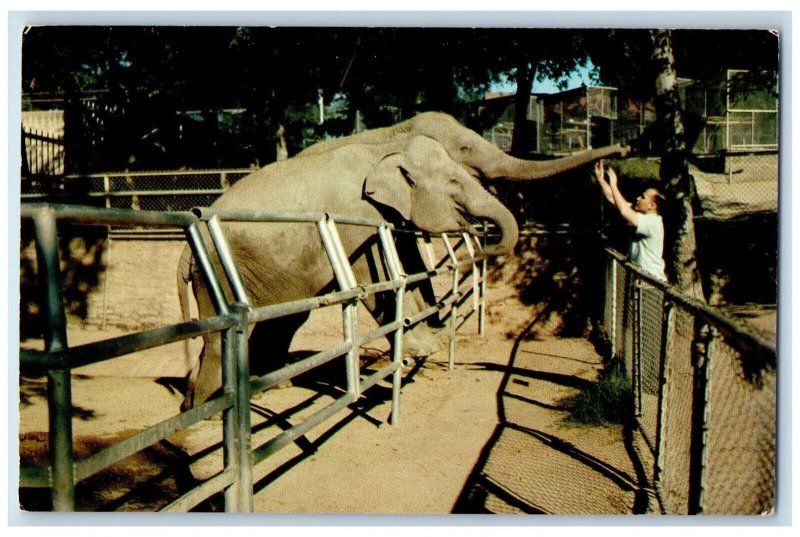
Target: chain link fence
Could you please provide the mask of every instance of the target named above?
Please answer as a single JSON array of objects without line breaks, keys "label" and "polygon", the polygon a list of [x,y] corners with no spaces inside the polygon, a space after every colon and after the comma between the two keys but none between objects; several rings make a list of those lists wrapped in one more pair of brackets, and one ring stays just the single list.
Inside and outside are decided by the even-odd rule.
[{"label": "chain link fence", "polygon": [[757,515],[770,513],[775,507],[776,350],[773,344],[707,307],[677,293],[647,276],[613,250],[609,250],[606,283],[604,326],[614,356],[623,360],[634,389],[634,412],[639,430],[655,464],[648,470],[663,512],[673,514]]},{"label": "chain link fence", "polygon": [[[162,171],[146,172],[119,172],[81,176],[66,176],[60,189],[63,194],[79,200],[85,204],[99,207],[163,211],[186,211],[194,207],[211,205],[217,198],[240,179],[254,171],[250,169]],[[34,188],[23,188],[21,201],[33,201],[47,197],[46,193]]]}]

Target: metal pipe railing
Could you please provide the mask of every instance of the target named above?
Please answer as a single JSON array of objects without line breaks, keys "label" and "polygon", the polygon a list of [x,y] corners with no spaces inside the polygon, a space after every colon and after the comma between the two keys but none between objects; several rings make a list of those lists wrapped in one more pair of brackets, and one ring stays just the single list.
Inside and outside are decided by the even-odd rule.
[{"label": "metal pipe railing", "polygon": [[[445,233],[441,237],[449,253],[436,269],[409,276],[405,273],[394,243],[391,225],[381,221],[323,213],[288,213],[200,208],[182,214],[58,205],[24,204],[21,217],[33,219],[45,295],[42,302],[48,319],[44,351],[20,351],[20,365],[23,370],[46,370],[51,380],[48,398],[51,409],[51,471],[21,468],[22,486],[52,486],[54,510],[73,511],[75,483],[180,430],[222,411],[223,417],[223,470],[168,505],[164,511],[189,510],[219,490],[224,490],[226,511],[247,512],[252,511],[252,466],[356,400],[363,391],[392,375],[392,425],[399,425],[399,399],[403,365],[403,329],[449,307],[451,340],[449,362],[452,369],[455,334],[459,307],[473,294],[473,311],[484,312],[486,259],[482,244],[464,233],[454,248]],[[219,315],[197,321],[187,322],[69,348],[67,344],[63,299],[60,294],[56,221],[84,224],[182,228]],[[222,332],[223,391],[221,395],[75,463],[71,458],[70,369],[214,332]],[[253,308],[226,237],[223,222],[252,222],[314,223],[340,290],[325,295]],[[247,338],[250,325],[270,319],[336,305],[342,306],[344,343],[251,381],[249,377]],[[347,392],[299,424],[253,450],[249,408],[250,396],[344,355],[347,375]],[[361,285],[356,279],[338,232],[336,224],[374,227],[389,279]],[[432,308],[407,316],[403,305],[406,285],[452,272],[451,290]],[[392,292],[395,300],[394,320],[364,334],[358,333],[357,302],[374,294]],[[392,363],[360,379],[359,348],[368,342],[381,337],[392,337]],[[456,254],[462,244],[467,251],[467,259],[459,259]],[[471,266],[472,274],[460,279],[461,270]],[[217,258],[212,262],[211,246]]]},{"label": "metal pipe railing", "polygon": [[[217,274],[213,270],[204,242],[197,228],[197,218],[189,213],[156,213],[144,211],[114,210],[62,205],[29,204],[21,207],[21,218],[33,220],[39,267],[39,281],[43,292],[42,307],[44,314],[44,352],[20,351],[20,370],[47,370],[50,449],[50,471],[21,471],[21,485],[48,486],[51,490],[53,510],[72,512],[75,508],[75,483],[100,471],[151,444],[164,439],[172,433],[209,417],[236,405],[240,400],[233,396],[238,389],[231,384],[239,378],[239,369],[228,381],[223,394],[190,411],[162,422],[77,462],[73,461],[70,377],[73,368],[181,340],[217,330],[229,330],[237,320],[227,316],[227,305],[220,291],[218,301],[224,315],[199,321],[166,327],[79,346],[71,349],[67,345],[65,316],[58,259],[59,249],[56,221],[78,224],[183,227],[204,272],[204,276],[213,288],[221,290]],[[229,427],[223,439],[226,449],[235,454],[237,439],[230,434],[234,427]],[[227,464],[222,473],[228,474],[233,467],[241,482],[242,465]],[[192,502],[199,503],[196,492],[189,492],[181,501],[185,505]],[[236,497],[236,503],[225,504],[228,510],[241,510],[242,502]],[[241,358],[234,367],[240,367]],[[242,428],[234,422],[235,428]]]}]

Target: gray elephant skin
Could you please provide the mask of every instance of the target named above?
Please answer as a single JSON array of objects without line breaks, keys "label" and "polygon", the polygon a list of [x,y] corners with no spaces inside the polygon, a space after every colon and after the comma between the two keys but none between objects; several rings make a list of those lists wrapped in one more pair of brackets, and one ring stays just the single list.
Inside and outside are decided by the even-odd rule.
[{"label": "gray elephant skin", "polygon": [[[612,146],[548,161],[529,161],[513,158],[445,113],[425,113],[391,127],[370,130],[338,139],[318,143],[292,158],[270,164],[238,181],[212,205],[216,208],[245,209],[284,212],[327,212],[407,224],[430,233],[473,231],[473,223],[487,219],[500,229],[500,240],[486,248],[489,255],[500,255],[512,251],[519,236],[515,218],[480,182],[496,179],[527,180],[549,177],[604,157],[626,154],[626,147]],[[246,223],[228,222],[222,225],[254,308],[323,294],[335,289],[334,276],[314,224]],[[251,372],[260,375],[283,364],[295,333],[308,317],[306,313],[250,326]],[[364,226],[338,225],[341,238],[359,284],[376,280],[387,271],[380,256],[375,230]],[[206,335],[199,366],[190,376],[184,406],[191,407],[208,400],[221,386],[220,335]],[[184,316],[188,311],[187,281],[191,282],[201,319],[216,315],[204,281],[187,246],[178,267],[179,295]],[[405,334],[404,345],[410,352],[424,355],[442,346],[435,324],[420,323]],[[397,236],[398,252],[408,274],[425,269],[414,239]],[[404,305],[408,315],[427,307],[433,296],[429,285],[421,285],[408,291]],[[393,299],[382,295],[365,300],[365,306],[380,324],[394,315]]]}]

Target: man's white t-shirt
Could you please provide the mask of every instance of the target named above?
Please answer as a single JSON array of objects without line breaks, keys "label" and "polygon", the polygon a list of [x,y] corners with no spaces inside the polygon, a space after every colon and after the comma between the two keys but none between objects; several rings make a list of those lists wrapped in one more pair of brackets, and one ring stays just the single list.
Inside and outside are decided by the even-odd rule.
[{"label": "man's white t-shirt", "polygon": [[644,270],[658,279],[666,282],[665,265],[663,258],[664,228],[661,216],[655,213],[639,214],[634,236],[631,243],[630,253],[631,261],[639,265]]}]

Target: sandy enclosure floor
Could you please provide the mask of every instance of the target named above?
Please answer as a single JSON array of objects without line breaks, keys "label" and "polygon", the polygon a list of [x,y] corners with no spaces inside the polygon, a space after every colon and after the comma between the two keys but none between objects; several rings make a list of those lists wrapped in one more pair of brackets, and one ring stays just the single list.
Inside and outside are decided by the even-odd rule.
[{"label": "sandy enclosure floor", "polygon": [[[592,345],[584,339],[526,338],[535,311],[518,300],[513,289],[500,283],[490,288],[485,337],[478,336],[476,315],[468,320],[457,338],[454,370],[448,371],[446,351],[405,368],[398,424],[390,424],[391,390],[386,380],[373,387],[358,401],[254,467],[256,513],[399,514],[498,513],[625,514],[648,511],[637,464],[632,461],[619,426],[593,427],[569,423],[560,402],[595,380],[603,362]],[[73,428],[78,459],[176,414],[182,396],[174,386],[187,367],[182,345],[174,345],[73,371]],[[210,477],[222,467],[221,420],[206,420],[147,449],[86,480],[77,489],[78,510],[154,511],[175,499],[187,486]],[[254,448],[331,402],[339,392],[341,370],[302,377],[290,387],[270,390],[251,399]],[[46,464],[47,414],[45,378],[23,378],[20,385],[19,429],[23,461],[39,465]],[[338,315],[320,317],[303,328],[292,348],[296,351],[319,349],[337,340]],[[375,343],[362,353],[362,367],[378,368],[386,343]],[[21,493],[23,506],[30,510],[48,509],[46,496],[27,489]],[[115,335],[110,332],[70,329],[71,345]],[[224,505],[219,494],[198,507],[202,511],[222,511]],[[201,343],[194,341],[192,356]]]}]

